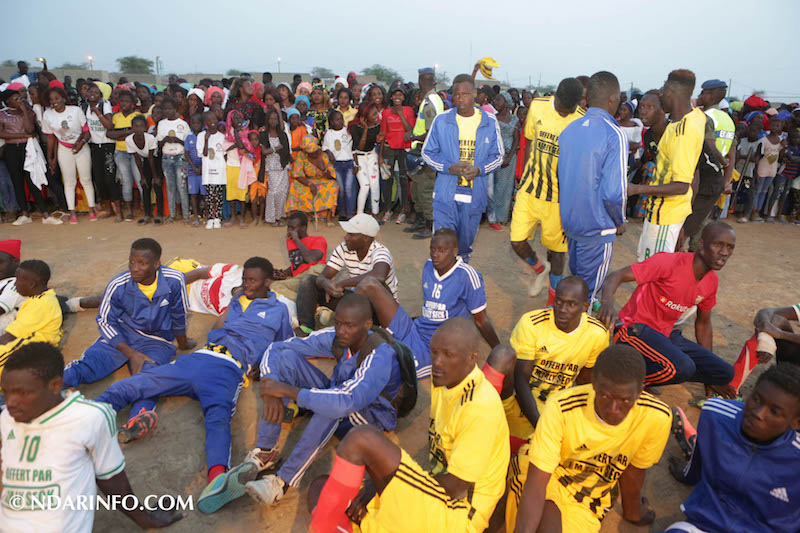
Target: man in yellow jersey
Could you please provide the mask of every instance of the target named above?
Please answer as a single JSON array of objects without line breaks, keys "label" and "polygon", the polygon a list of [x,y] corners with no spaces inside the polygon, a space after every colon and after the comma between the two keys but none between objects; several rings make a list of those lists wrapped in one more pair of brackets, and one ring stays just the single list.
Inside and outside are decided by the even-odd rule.
[{"label": "man in yellow jersey", "polygon": [[609,332],[601,322],[587,314],[589,290],[587,283],[577,276],[569,276],[559,283],[552,308],[532,311],[522,316],[512,333],[510,342],[517,355],[514,377],[515,395],[502,399],[513,443],[523,444],[533,431],[539,419],[549,395],[576,384],[583,384],[591,382],[591,370],[598,356],[609,344]]},{"label": "man in yellow jersey", "polygon": [[691,186],[702,149],[705,134],[706,116],[700,109],[692,108],[691,99],[695,84],[695,74],[689,70],[682,69],[671,71],[662,89],[661,99],[663,110],[669,114],[669,122],[658,144],[655,173],[651,185],[629,184],[627,196],[648,195],[648,206],[637,251],[638,260],[642,261],[659,252],[674,252],[682,226],[692,210],[692,193]]},{"label": "man in yellow jersey", "polygon": [[[578,108],[584,93],[583,83],[574,78],[566,78],[560,82],[554,97],[534,98],[528,112],[524,133],[529,142],[526,147],[526,161],[521,183],[513,210],[510,231],[511,245],[517,255],[532,267],[535,277],[529,291],[529,296],[536,296],[544,287],[547,280],[546,274],[550,273],[550,286],[548,305],[552,304],[557,286],[562,276],[567,248],[567,239],[563,232],[560,220],[557,173],[559,152],[558,143],[559,135],[568,124],[585,114],[583,110]],[[541,242],[548,250],[546,263],[541,262],[527,241],[531,239],[538,223],[541,223]]]},{"label": "man in yellow jersey", "polygon": [[[472,320],[457,316],[441,325],[431,339],[432,368],[431,414],[429,428],[430,472],[423,469],[409,454],[378,431],[362,426],[352,429],[338,447],[333,467],[313,512],[310,531],[321,533],[349,530],[350,524],[345,515],[346,507],[354,501],[348,512],[354,523],[353,530],[367,533],[400,529],[415,532],[483,532],[505,488],[504,482],[509,460],[508,431],[498,393],[476,365],[480,350],[480,336]],[[366,468],[374,486],[357,497]]]},{"label": "man in yellow jersey", "polygon": [[638,526],[644,526],[654,522],[655,514],[641,494],[647,468],[655,464],[660,458],[670,433],[672,416],[668,406],[643,391],[645,366],[640,354],[630,347],[614,345],[601,352],[593,371],[592,383],[561,391],[550,396],[535,432],[512,464],[509,474],[510,489],[506,510],[506,530],[527,533],[538,531],[555,531],[593,533],[600,532],[602,518],[611,506],[611,492],[618,480],[622,501],[623,519]]}]

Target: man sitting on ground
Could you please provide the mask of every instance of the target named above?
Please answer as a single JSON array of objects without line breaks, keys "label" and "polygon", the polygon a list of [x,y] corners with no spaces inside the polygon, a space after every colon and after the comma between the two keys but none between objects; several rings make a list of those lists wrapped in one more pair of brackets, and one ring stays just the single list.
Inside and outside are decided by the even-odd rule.
[{"label": "man sitting on ground", "polygon": [[425,263],[422,276],[423,304],[421,316],[413,320],[381,282],[369,277],[357,285],[356,292],[367,296],[375,309],[380,323],[411,348],[417,363],[417,378],[422,379],[430,376],[430,342],[433,334],[444,321],[457,316],[467,317],[472,316],[482,336],[492,348],[500,343],[486,311],[487,302],[482,274],[459,258],[459,247],[456,232],[449,228],[441,228],[434,233],[430,245],[430,259]]},{"label": "man sitting on ground", "polygon": [[800,427],[800,367],[785,363],[780,363],[762,373],[746,402],[711,398],[704,403],[696,432],[697,438],[690,462],[683,468],[681,460],[672,457],[669,470],[679,481],[696,486],[682,507],[687,520],[673,524],[667,529],[668,533],[725,533],[733,531],[755,533],[796,533],[800,519],[800,508],[796,503],[800,497],[800,438],[797,432]]},{"label": "man sitting on ground", "polygon": [[792,328],[791,321],[800,321],[800,303],[791,307],[762,309],[756,315],[754,321],[756,332],[744,345],[737,360],[734,364],[734,377],[730,384],[737,392],[748,377],[757,364],[766,364],[775,356],[778,363],[785,362],[800,366],[800,335],[796,334]]},{"label": "man sitting on ground", "polygon": [[[0,415],[0,433],[2,440],[3,489],[0,508],[0,530],[12,532],[26,531],[39,533],[88,532],[92,530],[94,515],[92,504],[98,487],[107,496],[117,496],[120,500],[135,496],[125,473],[125,459],[115,438],[115,428],[110,422],[114,415],[107,405],[87,400],[77,391],[62,396],[63,357],[57,348],[46,342],[33,342],[18,349],[12,354],[0,379],[0,387],[5,395],[8,407]],[[182,518],[180,513],[158,509],[152,511],[137,507],[129,510],[122,511],[142,529],[165,527]],[[53,489],[60,498],[59,502],[89,502],[86,506],[77,508],[48,503],[46,495]]]},{"label": "man sitting on ground", "polygon": [[[184,275],[176,270],[160,265],[161,247],[154,239],[142,238],[133,242],[130,253],[128,271],[115,276],[105,290],[97,319],[101,337],[86,350],[80,359],[73,361],[64,369],[64,388],[100,381],[126,364],[132,376],[143,370],[168,363],[177,351],[171,340],[177,340],[179,350],[194,348],[195,342],[186,337],[186,316],[188,301]],[[133,418],[142,413],[149,413],[137,419],[154,425],[156,417],[154,410],[157,399],[146,397],[132,405],[128,424],[119,431],[122,443],[131,440],[140,430],[133,425]]]},{"label": "man sitting on ground", "polygon": [[[224,481],[216,482],[216,478],[229,467],[231,440],[230,422],[236,407],[238,397],[250,369],[258,364],[260,356],[270,343],[287,339],[293,335],[286,308],[269,289],[274,270],[268,259],[253,257],[244,262],[243,291],[234,298],[225,313],[218,318],[205,346],[191,354],[179,357],[171,364],[151,368],[114,384],[96,400],[109,403],[117,412],[130,404],[161,396],[186,396],[199,400],[204,413],[206,433],[206,456],[209,484],[198,500],[199,509],[206,513],[229,487]],[[129,425],[136,430],[129,435],[132,440],[144,437],[154,429],[157,418],[138,415]]]},{"label": "man sitting on ground", "polygon": [[[353,217],[349,220],[340,222],[341,227],[346,233],[344,241],[333,252],[321,274],[305,276],[297,288],[297,306],[300,326],[307,334],[315,328],[315,315],[318,304],[334,310],[346,289],[351,289],[367,278],[373,278],[389,287],[393,297],[396,301],[398,283],[395,273],[392,255],[386,247],[374,240],[380,229],[378,222],[369,214],[363,213]],[[347,268],[350,276],[334,282],[334,278],[343,268]]]},{"label": "man sitting on ground", "polygon": [[630,347],[615,345],[604,350],[597,359],[592,375],[592,383],[561,391],[550,396],[535,431],[512,464],[509,474],[509,495],[506,507],[506,530],[519,532],[556,531],[590,533],[600,531],[601,521],[611,506],[610,494],[618,479],[624,520],[642,527],[653,522],[655,514],[641,495],[646,470],[658,461],[669,437],[672,417],[667,405],[644,392],[645,365],[640,355]]},{"label": "man sitting on ground", "polygon": [[13,321],[19,308],[25,300],[25,297],[20,295],[17,291],[15,281],[16,270],[19,265],[21,255],[20,251],[21,247],[21,241],[14,239],[0,241],[0,336],[4,332],[5,328]]},{"label": "man sitting on ground", "polygon": [[368,502],[365,509],[358,503],[350,514],[363,532],[396,530],[402,524],[402,530],[417,532],[483,532],[503,492],[509,457],[508,431],[499,395],[476,365],[480,352],[480,338],[473,321],[463,317],[454,317],[440,326],[431,338],[432,382],[429,441],[431,471],[426,471],[405,451],[372,427],[354,428],[339,445],[332,469],[313,512],[310,530],[316,533],[346,531],[350,524],[344,511],[358,494],[366,468],[375,491],[360,495],[357,502]]},{"label": "man sitting on ground", "polygon": [[[392,431],[396,425],[397,413],[392,401],[399,393],[402,381],[398,354],[390,344],[383,343],[373,347],[372,310],[368,300],[361,295],[349,294],[342,298],[335,312],[335,326],[315,332],[305,338],[296,338],[272,344],[262,358],[260,391],[263,401],[263,420],[259,427],[257,447],[249,453],[245,461],[227,474],[229,485],[241,487],[235,492],[231,489],[224,499],[219,500],[216,509],[247,491],[250,496],[266,505],[276,504],[291,487],[297,488],[307,469],[332,436],[343,437],[353,426],[368,424],[385,431]],[[277,445],[282,429],[282,422],[290,422],[298,408],[309,410],[312,415],[301,437],[277,473],[253,482],[259,473],[277,464],[280,459]],[[335,357],[337,362],[330,377],[307,360],[314,357]],[[294,411],[287,407],[291,401]]]},{"label": "man sitting on ground", "polygon": [[21,262],[16,270],[15,287],[18,294],[26,299],[21,305],[13,320],[0,336],[0,373],[13,352],[26,344],[36,342],[45,342],[57,347],[61,338],[62,312],[54,290],[47,287],[50,277],[50,269],[45,262],[38,260],[29,260]]},{"label": "man sitting on ground", "polygon": [[586,313],[589,305],[589,286],[583,279],[576,276],[569,276],[561,281],[557,287],[552,308],[532,311],[523,315],[513,330],[510,342],[516,353],[517,360],[514,375],[514,394],[502,399],[512,438],[512,449],[520,447],[533,432],[549,395],[576,384],[581,385],[591,382],[592,369],[598,356],[609,344],[609,333],[603,324]]},{"label": "man sitting on ground", "polygon": [[[713,352],[711,310],[715,305],[718,282],[717,271],[722,269],[734,251],[736,237],[733,229],[725,222],[717,222],[706,226],[703,230],[698,250],[694,253],[659,253],[643,261],[613,272],[604,283],[598,318],[610,328],[615,325],[614,296],[621,283],[635,281],[637,286],[628,302],[619,313],[620,324],[615,328],[614,342],[631,345],[641,353],[647,365],[645,385],[674,384],[691,381],[705,384],[707,389],[729,397],[732,393],[728,384],[733,377],[733,367]],[[698,308],[695,326],[696,343],[684,338],[679,330],[672,330],[680,315],[694,305]]]}]

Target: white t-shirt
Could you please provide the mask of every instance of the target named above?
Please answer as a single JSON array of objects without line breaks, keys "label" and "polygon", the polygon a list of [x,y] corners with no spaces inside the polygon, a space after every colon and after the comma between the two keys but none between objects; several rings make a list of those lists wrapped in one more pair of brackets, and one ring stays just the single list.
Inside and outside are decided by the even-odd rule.
[{"label": "white t-shirt", "polygon": [[336,247],[327,262],[327,266],[338,272],[345,266],[352,277],[360,276],[372,270],[375,264],[382,262],[387,263],[390,267],[388,276],[385,281],[395,299],[398,299],[397,291],[398,283],[393,263],[393,258],[388,248],[374,240],[363,260],[359,260],[357,252],[353,252],[349,250],[344,242]]},{"label": "white t-shirt", "polygon": [[207,131],[203,130],[198,136],[196,145],[196,149],[198,157],[202,158],[202,185],[224,185],[227,183],[226,164],[224,155],[225,135],[219,131],[209,137],[208,156],[203,157],[203,153]]},{"label": "white t-shirt", "polygon": [[26,298],[18,294],[15,284],[16,277],[11,277],[0,280],[0,308],[3,312],[0,316],[0,336],[4,332],[6,327],[14,320],[16,313]]},{"label": "white t-shirt", "polygon": [[162,147],[162,155],[180,155],[184,153],[184,146],[183,142],[188,134],[191,130],[187,122],[180,118],[173,120],[163,119],[158,123],[156,140],[160,142],[167,136],[177,137],[182,143],[166,142]]},{"label": "white t-shirt", "polygon": [[[745,167],[740,171],[742,176],[750,178],[754,176],[755,168],[757,164],[756,158],[759,154],[763,155],[764,151],[763,146],[763,137],[754,141],[750,141],[747,137],[743,137],[739,142],[738,149],[742,156],[741,158],[737,158],[736,166],[740,168]],[[749,162],[748,159],[748,154],[750,154]]]},{"label": "white t-shirt", "polygon": [[[108,404],[86,400],[78,391],[67,394],[61,403],[28,423],[17,423],[9,414],[7,409],[0,413],[0,434],[2,438],[3,491],[0,500],[0,532],[73,533],[92,533],[94,511],[78,507],[78,497],[85,497],[90,501],[97,493],[96,479],[107,480],[122,472],[125,467],[125,459],[117,441],[116,414]],[[61,498],[61,509],[52,508],[58,506],[58,500],[46,497],[49,493]],[[63,509],[69,499],[74,507]]]},{"label": "white t-shirt", "polygon": [[144,147],[140,149],[133,139],[135,134],[130,134],[125,140],[128,153],[137,154],[145,158],[149,156],[150,150],[156,150],[157,144],[154,136],[148,133],[144,133],[145,143]]},{"label": "white t-shirt", "polygon": [[325,133],[322,145],[322,150],[328,150],[332,152],[336,161],[353,161],[352,149],[353,143],[351,136],[344,127],[340,130],[328,129]]},{"label": "white t-shirt", "polygon": [[82,109],[77,106],[66,106],[63,112],[59,113],[53,108],[48,108],[44,111],[42,121],[42,131],[47,134],[54,134],[60,142],[71,145],[75,144],[83,131],[83,127],[87,124],[87,119]]},{"label": "white t-shirt", "polygon": [[[94,144],[101,144],[114,143],[115,141],[107,137],[107,131],[98,117],[93,111],[91,107],[88,107],[86,113],[86,117],[90,133],[90,142]],[[112,107],[108,101],[103,100],[98,108],[102,115],[109,115],[113,114]]]}]

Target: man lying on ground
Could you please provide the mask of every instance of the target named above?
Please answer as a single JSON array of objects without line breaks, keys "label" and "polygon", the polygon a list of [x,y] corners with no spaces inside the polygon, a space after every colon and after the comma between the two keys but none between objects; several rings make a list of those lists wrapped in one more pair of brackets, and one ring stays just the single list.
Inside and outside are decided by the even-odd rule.
[{"label": "man lying on ground", "polygon": [[[368,427],[354,428],[339,445],[332,469],[317,502],[313,501],[317,479],[309,490],[309,506],[314,508],[310,529],[315,533],[350,531],[351,519],[364,532],[396,530],[401,523],[404,531],[425,532],[484,532],[498,500],[502,497],[509,458],[509,437],[501,402],[497,391],[476,365],[480,350],[480,337],[473,321],[463,317],[455,317],[442,324],[431,338],[432,384],[429,437],[430,471],[424,469],[405,451],[375,429]],[[371,483],[358,495],[366,469]],[[346,516],[345,511],[352,500],[354,504]]]},{"label": "man lying on ground", "polygon": [[521,533],[541,531],[556,531],[590,533],[601,531],[601,521],[611,506],[610,494],[618,480],[625,520],[641,527],[653,522],[655,514],[641,494],[646,471],[659,460],[669,436],[672,416],[667,405],[643,391],[645,376],[645,364],[638,352],[628,346],[614,345],[603,351],[598,357],[592,373],[592,383],[560,391],[550,396],[533,435],[513,461],[509,473],[509,494],[506,506],[506,530]]},{"label": "man lying on ground", "polygon": [[[263,420],[259,427],[257,447],[249,453],[244,462],[230,471],[225,477],[227,488],[205,512],[211,512],[247,492],[250,496],[266,505],[272,505],[281,500],[290,487],[297,488],[307,469],[332,436],[342,437],[355,426],[368,424],[384,431],[392,431],[395,427],[398,413],[393,402],[400,392],[402,383],[400,355],[390,343],[375,344],[377,333],[370,333],[372,310],[367,299],[360,295],[348,294],[340,301],[335,313],[335,326],[315,332],[305,338],[293,338],[285,342],[274,342],[264,353],[261,363],[261,394],[263,401]],[[256,481],[257,474],[279,463],[280,455],[277,445],[282,429],[282,422],[291,422],[296,409],[310,410],[311,417],[300,438],[279,470]],[[307,359],[316,357],[334,357],[338,362],[329,377]],[[407,372],[413,380],[413,363],[408,353]],[[290,401],[295,411],[287,410]]]},{"label": "man lying on ground", "polygon": [[[94,512],[90,507],[69,508],[64,505],[70,500],[74,506],[82,500],[93,503],[98,487],[106,495],[122,498],[134,495],[125,471],[125,460],[115,436],[114,416],[107,405],[87,400],[78,392],[62,393],[63,357],[57,348],[48,343],[34,342],[21,347],[12,354],[0,379],[0,385],[7,401],[7,409],[0,413],[0,434],[2,438],[3,489],[0,510],[0,531],[15,532],[60,533],[65,531],[87,533],[92,531]],[[180,513],[158,510],[149,511],[138,508],[122,511],[142,529],[165,527],[182,518]],[[61,500],[51,502],[47,498],[47,494],[57,494]]]},{"label": "man lying on ground", "polygon": [[[80,359],[72,361],[64,370],[63,384],[65,388],[98,381],[108,376],[126,364],[133,375],[147,369],[168,363],[177,351],[172,341],[177,340],[179,349],[186,350],[195,347],[195,342],[186,337],[186,314],[188,303],[184,275],[176,270],[160,265],[161,247],[154,239],[142,238],[131,244],[128,271],[115,276],[106,288],[97,318],[101,336],[83,354]],[[132,419],[142,413],[148,413],[138,421],[155,418],[154,408],[158,398],[143,397],[132,406],[128,424],[120,430],[120,442],[132,440],[138,431]]]},{"label": "man lying on ground", "polygon": [[684,420],[679,439],[684,447],[691,433],[697,436],[688,465],[676,457],[671,458],[670,471],[678,481],[696,486],[682,508],[687,520],[673,524],[667,529],[668,533],[725,533],[735,531],[754,533],[783,533],[796,532],[800,521],[800,507],[796,504],[800,497],[800,418],[800,367],[787,363],[780,363],[762,373],[746,402],[711,398],[704,402],[696,432]]},{"label": "man lying on ground", "polygon": [[356,288],[356,292],[367,296],[375,309],[381,325],[410,347],[417,362],[417,378],[422,379],[430,376],[430,341],[437,328],[445,321],[456,316],[472,317],[484,340],[493,348],[500,343],[486,311],[487,303],[482,275],[458,256],[458,239],[455,231],[449,228],[443,228],[435,231],[430,244],[430,259],[425,263],[422,276],[423,303],[421,316],[413,320],[384,285],[374,278],[366,278]]},{"label": "man lying on ground", "polygon": [[[180,356],[171,364],[150,368],[110,386],[97,400],[109,403],[117,411],[148,398],[157,398],[161,396],[186,396],[199,400],[204,414],[206,433],[206,456],[209,485],[198,500],[198,507],[203,510],[213,503],[226,488],[224,483],[214,483],[215,479],[226,471],[229,466],[231,442],[230,422],[235,410],[238,397],[250,369],[256,366],[263,351],[274,341],[288,339],[293,335],[286,308],[269,289],[273,274],[273,267],[267,259],[253,256],[244,263],[243,292],[234,298],[225,313],[218,318],[214,328],[209,332],[207,345],[191,354]],[[155,428],[157,418],[146,413],[134,417],[129,423],[131,440],[142,438]]]}]

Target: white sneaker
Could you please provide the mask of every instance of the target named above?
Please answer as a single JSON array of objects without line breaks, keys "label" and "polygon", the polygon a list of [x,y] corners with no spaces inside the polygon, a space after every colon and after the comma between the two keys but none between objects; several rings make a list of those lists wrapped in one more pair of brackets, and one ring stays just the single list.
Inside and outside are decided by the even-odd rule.
[{"label": "white sneaker", "polygon": [[214,219],[211,219],[209,218],[206,223],[205,228],[206,229],[213,229],[214,227]]},{"label": "white sneaker", "polygon": [[48,217],[43,219],[42,223],[44,224],[53,225],[59,225],[63,224],[63,220],[51,216]]},{"label": "white sneaker", "polygon": [[538,274],[534,273],[534,277],[529,288],[529,297],[536,297],[544,288],[549,286],[549,275],[551,268],[550,262],[546,261],[544,263],[545,267],[542,273]]},{"label": "white sneaker", "polygon": [[320,306],[317,312],[317,317],[321,326],[324,327],[328,327],[333,325],[334,311],[328,308]]},{"label": "white sneaker", "polygon": [[31,217],[25,216],[26,215],[21,215],[11,224],[15,226],[20,226],[26,224],[33,222],[32,221]]},{"label": "white sneaker", "polygon": [[221,219],[214,219],[213,224],[213,228],[215,229],[219,229],[222,227],[221,223]]},{"label": "white sneaker", "polygon": [[274,466],[280,458],[278,450],[276,448],[268,449],[262,449],[257,447],[250,451],[244,460],[251,462],[257,466],[259,473]]},{"label": "white sneaker", "polygon": [[255,500],[269,506],[273,505],[280,501],[285,493],[284,489],[286,485],[282,479],[276,475],[267,475],[261,479],[246,483],[245,490],[248,495]]}]

